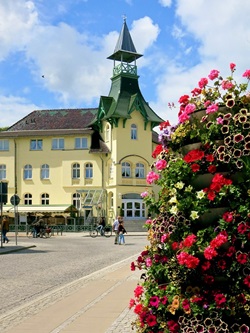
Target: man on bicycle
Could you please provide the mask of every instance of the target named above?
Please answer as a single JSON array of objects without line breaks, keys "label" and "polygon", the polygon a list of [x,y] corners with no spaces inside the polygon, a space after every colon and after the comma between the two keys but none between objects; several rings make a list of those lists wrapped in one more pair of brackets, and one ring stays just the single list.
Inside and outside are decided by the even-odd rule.
[{"label": "man on bicycle", "polygon": [[105,222],[105,218],[103,216],[100,221],[98,227],[97,225],[97,230],[99,230],[100,234],[103,235],[104,233]]}]

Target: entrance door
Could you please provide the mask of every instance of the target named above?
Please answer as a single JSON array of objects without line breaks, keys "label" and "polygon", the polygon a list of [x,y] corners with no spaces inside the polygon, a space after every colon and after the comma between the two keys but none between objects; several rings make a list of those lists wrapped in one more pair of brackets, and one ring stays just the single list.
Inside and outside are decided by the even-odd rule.
[{"label": "entrance door", "polygon": [[128,219],[140,219],[145,218],[145,204],[142,199],[123,199],[122,202],[122,209],[124,217]]}]

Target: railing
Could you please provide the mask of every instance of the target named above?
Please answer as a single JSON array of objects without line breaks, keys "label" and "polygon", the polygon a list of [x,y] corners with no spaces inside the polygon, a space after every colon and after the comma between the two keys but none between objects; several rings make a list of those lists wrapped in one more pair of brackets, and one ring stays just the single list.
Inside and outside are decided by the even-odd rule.
[{"label": "railing", "polygon": [[[91,225],[79,225],[75,224],[77,225],[50,225],[48,226],[52,229],[51,231],[52,235],[62,235],[64,231],[65,232],[80,232],[89,231],[91,227]],[[9,229],[10,227],[10,232],[16,232],[14,231],[21,232],[26,232],[30,229],[30,225],[23,225],[21,224],[16,227],[14,224],[10,224]]]}]

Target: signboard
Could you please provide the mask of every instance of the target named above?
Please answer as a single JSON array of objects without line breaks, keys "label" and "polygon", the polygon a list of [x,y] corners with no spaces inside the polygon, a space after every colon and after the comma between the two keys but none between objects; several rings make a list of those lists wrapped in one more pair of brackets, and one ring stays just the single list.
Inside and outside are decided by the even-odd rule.
[{"label": "signboard", "polygon": [[11,204],[14,206],[18,205],[20,203],[20,199],[18,195],[16,194],[14,194],[10,199]]}]

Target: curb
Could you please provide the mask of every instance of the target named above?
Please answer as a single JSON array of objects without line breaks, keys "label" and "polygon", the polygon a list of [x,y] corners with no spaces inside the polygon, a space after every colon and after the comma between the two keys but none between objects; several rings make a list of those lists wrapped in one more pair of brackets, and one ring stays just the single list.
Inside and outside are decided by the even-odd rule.
[{"label": "curb", "polygon": [[0,255],[9,254],[9,253],[21,251],[27,249],[36,247],[36,245],[33,245],[29,246],[24,246],[19,248],[13,249],[3,250],[5,251],[1,252],[1,247],[0,250]]}]

